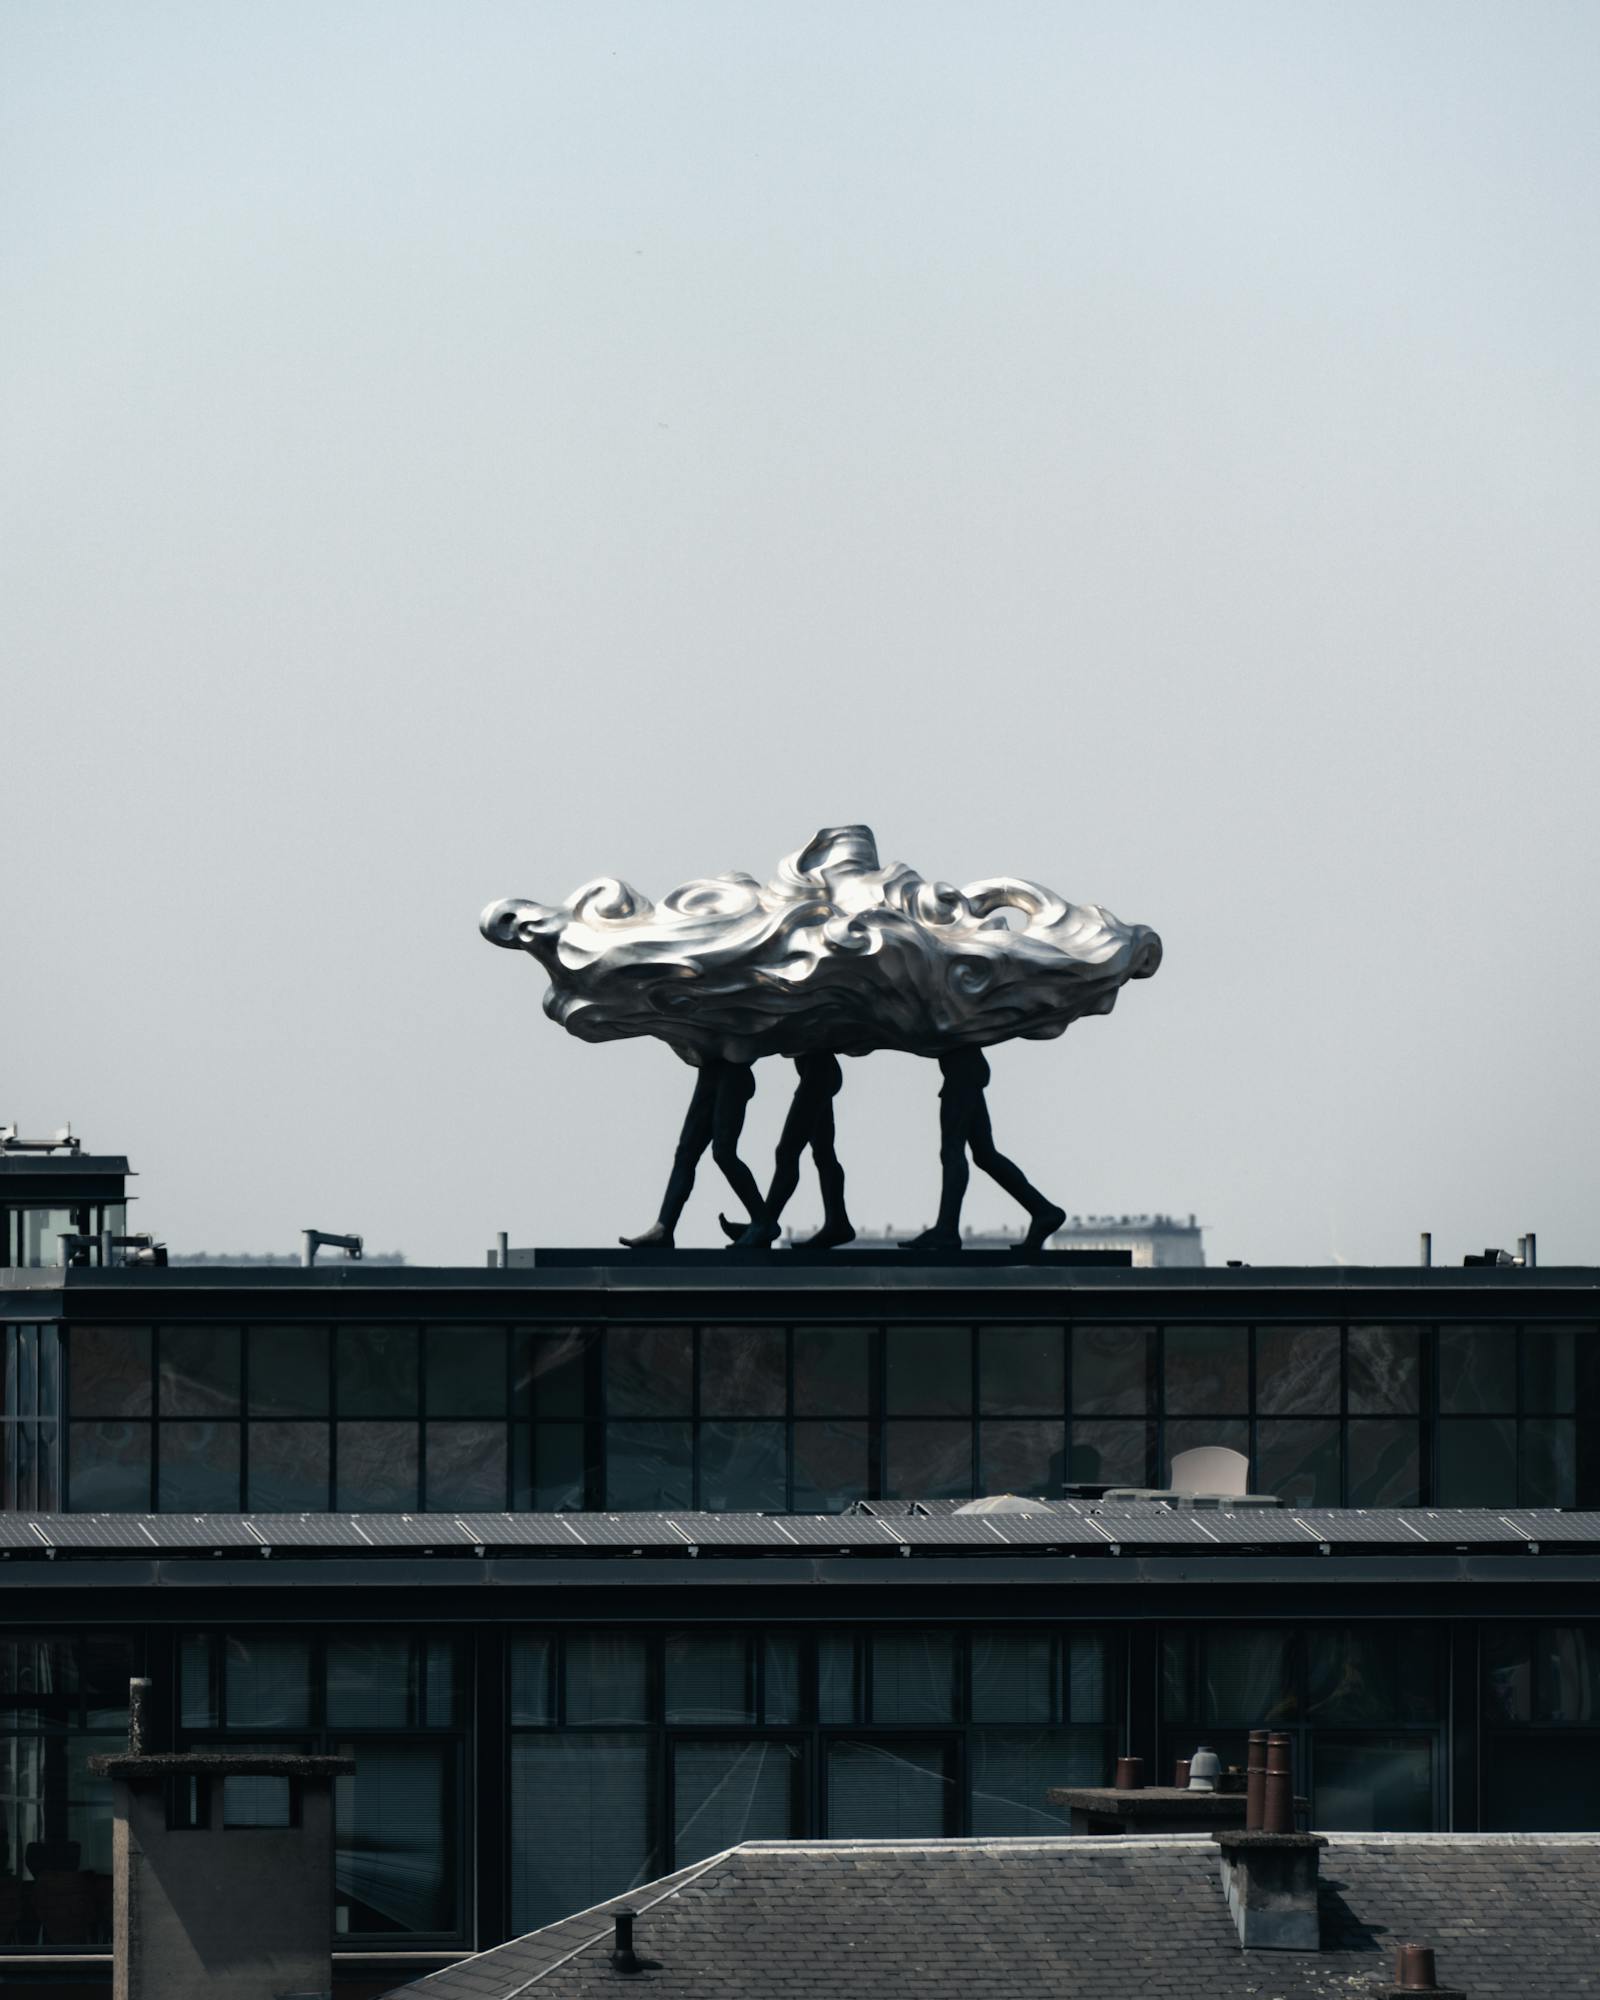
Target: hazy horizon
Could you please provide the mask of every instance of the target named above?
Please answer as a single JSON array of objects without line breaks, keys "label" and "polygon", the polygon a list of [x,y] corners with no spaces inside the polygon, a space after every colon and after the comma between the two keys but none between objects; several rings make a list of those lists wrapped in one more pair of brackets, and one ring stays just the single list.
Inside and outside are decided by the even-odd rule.
[{"label": "hazy horizon", "polygon": [[[538,969],[477,936],[482,906],[618,873],[651,895],[728,868],[764,875],[823,824],[870,822],[883,855],[954,883],[1013,872],[1162,932],[1166,962],[1107,1018],[992,1054],[995,1137],[1069,1213],[1196,1212],[1211,1262],[1410,1262],[1429,1227],[1439,1262],[1537,1230],[1542,1263],[1600,1261],[1593,1189],[1596,806],[1600,11],[1575,5],[790,5],[72,4],[15,0],[0,18],[3,774],[1,1119],[131,1155],[140,1221],[181,1251],[292,1251],[309,1224],[423,1261],[478,1265],[491,1242],[605,1244],[653,1218],[691,1080],[661,1045],[583,1046],[543,1019]],[[923,1224],[937,1188],[936,1069],[912,1057],[847,1063],[839,1136],[858,1228]],[[761,1064],[745,1155],[764,1179],[791,1072]],[[707,1161],[679,1241],[711,1245],[726,1192]],[[1013,1225],[1012,1204],[975,1174],[966,1220]],[[787,1221],[820,1213],[809,1166]]]}]

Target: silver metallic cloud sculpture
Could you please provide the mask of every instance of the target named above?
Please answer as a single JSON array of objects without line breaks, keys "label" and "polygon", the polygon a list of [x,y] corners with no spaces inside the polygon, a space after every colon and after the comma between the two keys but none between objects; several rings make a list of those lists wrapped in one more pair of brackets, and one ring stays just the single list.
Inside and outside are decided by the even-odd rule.
[{"label": "silver metallic cloud sculpture", "polygon": [[931,1057],[1017,1038],[1053,1038],[1082,1016],[1109,1013],[1124,982],[1153,975],[1162,957],[1160,938],[1148,926],[1125,925],[1100,906],[1071,904],[1039,885],[1004,876],[961,888],[929,882],[901,863],[882,868],[869,827],[824,828],[764,885],[744,873],[693,881],[674,890],[657,906],[619,878],[599,877],[556,908],[517,898],[486,909],[480,927],[491,943],[530,952],[550,976],[544,1010],[572,1034],[594,1042],[653,1035],[693,1064],[716,1059],[746,1064],[764,1056],[896,1050]]}]

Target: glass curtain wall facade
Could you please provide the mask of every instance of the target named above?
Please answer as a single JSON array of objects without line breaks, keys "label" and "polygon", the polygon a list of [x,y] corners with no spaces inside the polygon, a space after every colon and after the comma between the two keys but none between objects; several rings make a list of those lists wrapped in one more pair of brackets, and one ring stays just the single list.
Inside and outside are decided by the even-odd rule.
[{"label": "glass curtain wall facade", "polygon": [[[1423,1620],[998,1624],[971,1619],[899,1624],[520,1623],[450,1628],[326,1623],[11,1632],[0,1645],[0,1953],[40,1955],[110,1946],[110,1785],[87,1774],[87,1756],[125,1742],[127,1679],[157,1658],[170,1665],[170,1726],[175,1744],[334,1751],[356,1761],[336,1793],[336,1948],[373,1951],[482,1946],[559,1917],[748,1838],[1035,1834],[1063,1824],[1044,1796],[1053,1785],[1106,1782],[1129,1734],[1130,1654],[1146,1648],[1153,1663],[1162,1761],[1207,1742],[1242,1767],[1247,1729],[1267,1723],[1294,1736],[1296,1781],[1318,1829],[1405,1831],[1464,1824],[1509,1831],[1594,1827],[1600,1779],[1600,1623]],[[233,1780],[222,1810],[234,1823],[271,1823],[267,1780]],[[479,1917],[479,1857],[508,1867],[508,1896],[492,1932]],[[1474,1797],[1451,1796],[1451,1758],[1463,1735],[1483,1746]]]},{"label": "glass curtain wall facade", "polygon": [[3,1421],[8,1503],[103,1511],[379,1511],[536,1509],[830,1511],[862,1498],[1059,1492],[1067,1482],[1165,1486],[1174,1455],[1196,1444],[1227,1445],[1251,1457],[1253,1488],[1304,1506],[1600,1505],[1600,1329],[1541,1325],[727,1325],[497,1326],[455,1325],[72,1325],[63,1369],[53,1328],[9,1328]]}]

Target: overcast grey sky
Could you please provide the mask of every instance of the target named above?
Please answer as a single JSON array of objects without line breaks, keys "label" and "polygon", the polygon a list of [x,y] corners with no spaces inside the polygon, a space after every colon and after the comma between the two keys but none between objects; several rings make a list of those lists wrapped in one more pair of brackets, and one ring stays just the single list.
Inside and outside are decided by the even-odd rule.
[{"label": "overcast grey sky", "polygon": [[[477,936],[481,906],[618,872],[651,894],[728,867],[762,874],[824,823],[869,820],[884,854],[951,881],[1018,872],[1163,932],[1163,970],[1061,1041],[998,1051],[991,1100],[999,1143],[1071,1211],[1196,1210],[1213,1259],[1411,1261],[1423,1226],[1446,1257],[1538,1228],[1545,1262],[1600,1257],[1594,1181],[1596,949],[1600,8],[1516,4],[749,4],[370,4],[11,0],[0,14],[3,408],[0,574],[0,1114],[134,1156],[143,1220],[178,1249],[292,1249],[310,1223],[431,1261],[479,1263],[489,1241],[602,1242],[653,1217],[690,1078],[661,1046],[584,1047],[542,1018],[543,974]],[[861,1225],[927,1221],[936,1185],[936,1070],[912,1058],[848,1064],[839,1136]],[[765,1064],[747,1150],[763,1170],[791,1077]],[[711,1241],[722,1188],[708,1165],[679,1240]],[[1021,1220],[995,1187],[975,1178],[968,1220]],[[792,1215],[820,1212],[808,1173]]]}]

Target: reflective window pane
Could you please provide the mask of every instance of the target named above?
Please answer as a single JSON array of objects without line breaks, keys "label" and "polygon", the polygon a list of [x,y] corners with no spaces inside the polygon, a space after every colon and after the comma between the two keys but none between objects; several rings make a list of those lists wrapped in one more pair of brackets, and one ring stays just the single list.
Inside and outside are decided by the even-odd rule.
[{"label": "reflective window pane", "polygon": [[429,1510],[500,1511],[506,1507],[508,1470],[507,1426],[503,1423],[447,1422],[429,1422],[425,1428],[427,1506]]},{"label": "reflective window pane", "polygon": [[1319,1726],[1370,1723],[1432,1724],[1438,1715],[1436,1630],[1414,1622],[1385,1622],[1360,1625],[1317,1627],[1307,1639],[1308,1718]]},{"label": "reflective window pane", "polygon": [[249,1368],[249,1406],[251,1414],[278,1417],[327,1415],[329,1408],[329,1335],[326,1328],[302,1326],[253,1327],[248,1334]]},{"label": "reflective window pane", "polygon": [[1110,1719],[1114,1712],[1114,1698],[1112,1690],[1112,1653],[1104,1638],[1097,1632],[1076,1627],[1067,1640],[1068,1715],[1074,1723],[1099,1723]]},{"label": "reflective window pane", "polygon": [[329,1426],[324,1422],[269,1422],[250,1424],[248,1434],[247,1507],[257,1513],[324,1511],[329,1507],[330,1448]]},{"label": "reflective window pane", "polygon": [[610,1327],[605,1334],[606,1409],[609,1416],[686,1417],[692,1413],[693,1367],[693,1332],[688,1327]]},{"label": "reflective window pane", "polygon": [[1276,1495],[1287,1504],[1306,1507],[1338,1507],[1341,1503],[1341,1434],[1337,1419],[1262,1419],[1257,1426],[1257,1461],[1251,1484],[1256,1492]]},{"label": "reflective window pane", "polygon": [[549,1511],[582,1510],[586,1500],[585,1428],[572,1422],[513,1426],[514,1480],[513,1506],[519,1510]]},{"label": "reflective window pane", "polygon": [[1318,1733],[1315,1743],[1315,1782],[1313,1796],[1313,1825],[1329,1831],[1426,1832],[1434,1825],[1433,1774],[1433,1740],[1431,1736],[1366,1734],[1361,1736]]},{"label": "reflective window pane", "polygon": [[418,1507],[419,1485],[418,1426],[413,1422],[349,1422],[336,1425],[337,1477],[336,1508],[340,1511],[410,1511]]},{"label": "reflective window pane", "polygon": [[530,1408],[535,1419],[547,1421],[583,1419],[587,1414],[587,1359],[598,1337],[592,1329],[515,1328],[513,1406],[517,1414],[526,1414]]},{"label": "reflective window pane", "polygon": [[971,1714],[974,1722],[1053,1723],[1062,1720],[1062,1669],[1060,1640],[1049,1631],[1001,1631],[978,1629],[971,1638]]},{"label": "reflective window pane", "polygon": [[1517,1395],[1517,1338],[1515,1328],[1490,1326],[1441,1326],[1438,1331],[1438,1406],[1441,1412],[1456,1414],[1483,1412],[1514,1414]]},{"label": "reflective window pane", "polygon": [[644,1642],[636,1633],[599,1629],[568,1633],[564,1644],[566,1721],[571,1724],[615,1725],[650,1721],[647,1657]]},{"label": "reflective window pane", "polygon": [[884,1492],[887,1496],[905,1498],[965,1497],[972,1495],[972,1422],[901,1420],[885,1424]]},{"label": "reflective window pane", "polygon": [[654,1822],[654,1741],[644,1734],[550,1733],[514,1737],[511,1750],[511,1861],[513,1930],[523,1932],[554,1921],[659,1876],[665,1863],[652,1844]]},{"label": "reflective window pane", "polygon": [[700,1507],[706,1510],[724,1512],[782,1511],[786,1505],[786,1426],[779,1422],[703,1422],[698,1428],[700,1459]]},{"label": "reflective window pane", "polygon": [[886,1409],[892,1414],[931,1416],[966,1414],[972,1408],[972,1331],[966,1327],[890,1326],[886,1335]]},{"label": "reflective window pane", "polygon": [[1334,1326],[1292,1327],[1264,1327],[1255,1328],[1256,1407],[1260,1413],[1301,1416],[1340,1414],[1340,1331]]},{"label": "reflective window pane", "polygon": [[1545,1724],[1593,1725],[1600,1721],[1600,1629],[1590,1626],[1541,1626],[1535,1635],[1534,1719]]},{"label": "reflective window pane", "polygon": [[162,1327],[159,1338],[159,1404],[162,1416],[223,1417],[240,1414],[241,1336],[236,1327]]},{"label": "reflective window pane", "polygon": [[1589,1328],[1525,1326],[1522,1330],[1520,1346],[1522,1405],[1525,1413],[1574,1413],[1578,1407],[1579,1351],[1593,1353],[1598,1338]]},{"label": "reflective window pane", "polygon": [[549,1634],[513,1633],[509,1646],[511,1722],[516,1725],[547,1725],[558,1721],[555,1680],[558,1643]]},{"label": "reflective window pane", "polygon": [[180,1643],[180,1721],[184,1728],[208,1728],[216,1726],[220,1721],[214,1673],[214,1646],[210,1635],[184,1634]]},{"label": "reflective window pane", "polygon": [[1153,1337],[1151,1328],[1135,1326],[1076,1326],[1071,1333],[1071,1390],[1073,1414],[1079,1418],[1146,1414],[1150,1403],[1150,1359]]},{"label": "reflective window pane", "polygon": [[337,1329],[335,1346],[337,1411],[342,1417],[398,1417],[415,1415],[418,1408],[418,1337],[416,1328],[347,1326]]},{"label": "reflective window pane", "polygon": [[700,1723],[735,1725],[756,1722],[756,1665],[751,1639],[744,1631],[693,1630],[667,1633],[665,1641],[666,1720],[669,1724]]},{"label": "reflective window pane", "polygon": [[1495,1507],[1517,1504],[1516,1427],[1511,1418],[1444,1418],[1439,1423],[1435,1499],[1440,1506]]},{"label": "reflective window pane", "polygon": [[1595,1824],[1594,1801],[1600,1794],[1600,1737],[1590,1735],[1535,1737],[1524,1738],[1488,1737],[1485,1746],[1485,1827],[1499,1831],[1528,1832],[1592,1832]]},{"label": "reflective window pane", "polygon": [[1292,1638],[1289,1628],[1212,1625],[1204,1629],[1198,1716],[1200,1723],[1232,1723],[1248,1727],[1273,1726],[1296,1720],[1298,1705],[1295,1691]]},{"label": "reflective window pane", "polygon": [[794,1405],[797,1416],[860,1416],[869,1413],[871,1330],[866,1327],[796,1327],[793,1338]]},{"label": "reflective window pane", "polygon": [[240,1506],[241,1426],[236,1423],[195,1422],[170,1422],[159,1425],[158,1507],[165,1512],[237,1512]]},{"label": "reflective window pane", "polygon": [[1420,1427],[1413,1421],[1362,1420],[1347,1424],[1347,1481],[1349,1506],[1370,1508],[1415,1506],[1420,1504]]},{"label": "reflective window pane", "polygon": [[868,1488],[869,1452],[868,1426],[864,1421],[797,1421],[793,1427],[793,1507],[800,1512],[837,1512],[855,1500],[866,1497]]},{"label": "reflective window pane", "polygon": [[451,1934],[458,1930],[459,1792],[454,1745],[443,1743],[382,1743],[359,1739],[337,1744],[337,1754],[355,1757],[356,1774],[335,1780],[335,1921],[338,1932],[358,1935]]},{"label": "reflective window pane", "polygon": [[304,1727],[312,1721],[311,1651],[308,1640],[292,1636],[229,1633],[222,1643],[223,1687],[223,1718],[228,1728]]},{"label": "reflective window pane", "polygon": [[762,1720],[771,1725],[791,1724],[803,1720],[800,1646],[796,1634],[768,1629],[760,1641],[763,1658]]},{"label": "reflective window pane", "polygon": [[328,1641],[326,1658],[328,1722],[332,1727],[403,1728],[416,1718],[414,1646],[409,1633],[384,1630],[364,1630]]},{"label": "reflective window pane", "polygon": [[693,1509],[692,1425],[684,1421],[612,1423],[606,1427],[606,1506],[613,1511],[683,1511]]},{"label": "reflective window pane", "polygon": [[1012,1494],[1039,1497],[1059,1496],[1065,1477],[1065,1427],[1061,1421],[990,1418],[980,1422],[980,1492],[987,1495]]},{"label": "reflective window pane", "polygon": [[1186,1416],[1205,1414],[1235,1415],[1248,1413],[1248,1335],[1245,1327],[1203,1326],[1199,1327],[1166,1327],[1163,1337],[1163,1372],[1165,1407],[1167,1413]]},{"label": "reflective window pane", "polygon": [[151,1425],[147,1423],[104,1422],[74,1423],[69,1426],[69,1491],[72,1510],[98,1512],[149,1511],[151,1504]]},{"label": "reflective window pane", "polygon": [[955,1823],[954,1744],[948,1739],[905,1736],[874,1741],[837,1740],[828,1745],[826,1779],[826,1831],[828,1838],[939,1838],[951,1832]]},{"label": "reflective window pane", "polygon": [[1569,1419],[1557,1417],[1537,1417],[1525,1419],[1519,1427],[1520,1443],[1519,1502],[1522,1506],[1571,1508],[1577,1504],[1577,1426]]},{"label": "reflective window pane", "polygon": [[794,1832],[802,1794],[803,1762],[798,1744],[773,1741],[678,1741],[673,1750],[674,1847],[672,1867],[679,1868],[743,1841],[787,1838]]},{"label": "reflective window pane", "polygon": [[1527,1723],[1533,1719],[1533,1636],[1527,1627],[1486,1623],[1480,1637],[1485,1715],[1493,1722]]},{"label": "reflective window pane", "polygon": [[1415,1326],[1353,1326],[1348,1329],[1348,1408],[1351,1415],[1365,1415],[1415,1413],[1420,1409],[1420,1334]]},{"label": "reflective window pane", "polygon": [[75,1325],[67,1333],[70,1408],[73,1418],[149,1416],[152,1411],[152,1337],[149,1327],[99,1327]]},{"label": "reflective window pane", "polygon": [[1071,1818],[1068,1810],[1047,1804],[1049,1790],[1062,1785],[1102,1786],[1108,1782],[1108,1754],[1103,1731],[1055,1728],[975,1730],[970,1738],[972,1834],[979,1836],[1040,1836],[1066,1833]]},{"label": "reflective window pane", "polygon": [[1065,1339],[1061,1327],[980,1327],[978,1330],[981,1410],[1004,1415],[1060,1415],[1065,1405]]},{"label": "reflective window pane", "polygon": [[507,1339],[503,1329],[466,1326],[444,1326],[426,1328],[424,1347],[427,1374],[426,1383],[427,1410],[431,1418],[493,1417],[505,1414],[507,1393]]},{"label": "reflective window pane", "polygon": [[870,1643],[870,1719],[877,1724],[914,1724],[955,1721],[958,1715],[957,1652],[954,1635],[946,1630],[890,1630],[873,1633]]},{"label": "reflective window pane", "polygon": [[1077,1484],[1145,1487],[1151,1483],[1149,1466],[1150,1426],[1143,1422],[1109,1420],[1074,1422],[1070,1428],[1069,1479]]},{"label": "reflective window pane", "polygon": [[699,1406],[704,1417],[783,1417],[787,1406],[787,1340],[782,1328],[742,1327],[705,1327],[700,1331],[700,1367]]},{"label": "reflective window pane", "polygon": [[817,1640],[818,1714],[822,1724],[858,1723],[866,1719],[868,1675],[866,1635],[860,1632],[833,1631],[822,1633]]}]

